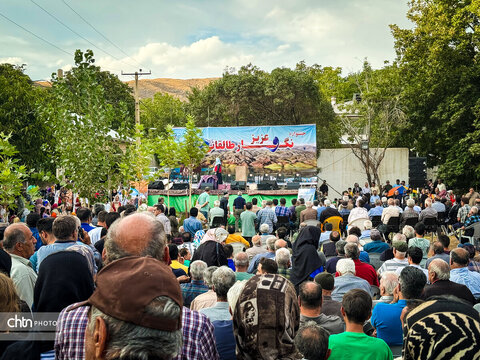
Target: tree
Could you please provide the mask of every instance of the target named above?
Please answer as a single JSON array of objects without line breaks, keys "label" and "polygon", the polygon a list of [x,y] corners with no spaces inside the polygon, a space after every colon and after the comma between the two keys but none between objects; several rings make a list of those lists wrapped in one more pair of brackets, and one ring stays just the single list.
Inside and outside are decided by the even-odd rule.
[{"label": "tree", "polygon": [[[173,129],[171,125],[167,125],[165,129],[165,133],[161,136],[157,136],[156,140],[153,146],[155,150],[154,152],[158,163],[162,171],[167,173],[167,178],[170,182],[171,171],[182,164],[180,158],[180,145],[175,139]],[[167,190],[167,206],[170,207],[170,201],[169,192],[170,188],[168,185]]]},{"label": "tree", "polygon": [[143,125],[145,134],[146,135],[152,138],[159,136],[165,135],[167,126],[171,125],[175,127],[179,127],[185,125],[186,119],[185,104],[181,101],[168,94],[156,93],[153,99],[142,99],[140,103],[141,117],[141,124]]},{"label": "tree", "polygon": [[335,117],[330,103],[319,90],[318,84],[308,68],[301,63],[295,69],[283,68],[277,68],[268,73],[251,64],[241,67],[238,73],[231,69],[226,71],[221,79],[211,83],[202,90],[194,89],[190,95],[188,109],[196,117],[200,126],[238,126],[261,125],[284,125],[317,124],[317,148],[334,146],[339,138],[335,136],[331,136]]},{"label": "tree", "polygon": [[[112,106],[113,111],[116,112],[116,116],[113,120],[111,126],[111,130],[118,130],[124,126],[128,127],[128,129],[134,129],[135,125],[134,117],[135,113],[135,100],[132,94],[133,92],[132,88],[118,78],[118,76],[107,71],[102,71],[100,67],[94,65],[95,61],[92,50],[87,50],[84,55],[79,49],[75,53],[75,65],[81,67],[87,67],[92,73],[96,81],[103,89],[103,97],[106,103]],[[78,88],[77,79],[74,71],[70,71],[65,74],[64,81],[72,88]],[[88,62],[80,60],[88,57]],[[124,117],[125,110],[128,115],[126,119]]]},{"label": "tree", "polygon": [[[110,184],[118,184],[121,179],[119,166],[124,156],[121,146],[129,143],[132,132],[127,131],[127,124],[130,119],[126,105],[121,101],[115,109],[106,99],[105,90],[97,80],[97,69],[94,65],[93,53],[89,50],[83,53],[78,49],[75,54],[75,67],[63,78],[54,77],[52,87],[52,100],[42,111],[43,116],[52,130],[53,136],[52,143],[56,150],[58,166],[64,169],[65,176],[72,181],[80,196],[93,200],[95,193],[100,192],[106,194],[110,189]],[[118,124],[118,132],[112,131],[113,123]]]},{"label": "tree", "polygon": [[404,97],[409,123],[404,132],[404,138],[412,143],[414,150],[427,157],[428,166],[439,165],[439,174],[452,186],[464,189],[470,186],[480,184],[480,154],[476,145],[479,141],[480,76],[479,55],[480,31],[480,4],[478,0],[457,1],[439,0],[414,0],[409,2],[410,8],[406,17],[415,25],[410,29],[402,29],[395,25],[391,26],[404,84]]},{"label": "tree", "polygon": [[178,157],[179,163],[183,164],[188,172],[189,184],[189,207],[192,206],[191,196],[193,170],[199,166],[208,150],[208,148],[201,136],[201,130],[195,127],[195,120],[190,114],[187,118],[187,122],[185,128],[185,132],[182,139],[181,139],[178,151]]},{"label": "tree", "polygon": [[43,145],[51,141],[51,133],[49,127],[40,119],[36,110],[36,106],[45,102],[49,96],[48,91],[34,86],[30,78],[24,74],[24,67],[7,64],[0,64],[0,132],[7,134],[11,134],[9,141],[17,150],[14,157],[19,160],[19,163],[25,165],[27,169],[35,169],[37,173],[41,171],[47,172],[54,171],[54,165],[52,161],[51,153],[44,151]]},{"label": "tree", "polygon": [[344,106],[347,112],[339,116],[343,127],[343,133],[347,135],[349,145],[353,153],[357,157],[364,167],[369,185],[374,181],[380,185],[379,168],[384,158],[387,149],[395,144],[399,134],[407,124],[406,116],[402,108],[402,88],[399,70],[395,64],[373,71],[369,63],[365,61],[362,71],[354,75],[357,83],[359,98]]},{"label": "tree", "polygon": [[16,198],[22,195],[23,183],[26,179],[28,174],[25,166],[18,164],[19,160],[14,157],[18,152],[15,147],[15,146],[10,143],[12,134],[6,135],[2,132],[0,135],[0,203],[7,212],[10,206],[14,206]]}]

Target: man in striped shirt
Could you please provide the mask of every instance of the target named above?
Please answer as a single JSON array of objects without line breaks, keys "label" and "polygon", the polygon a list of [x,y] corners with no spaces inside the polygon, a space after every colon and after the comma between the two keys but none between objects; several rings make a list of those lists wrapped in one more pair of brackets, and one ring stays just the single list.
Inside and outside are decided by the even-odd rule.
[{"label": "man in striped shirt", "polygon": [[[406,258],[406,253],[408,249],[407,241],[396,239],[394,239],[393,244],[392,242],[394,258],[390,260],[385,261],[379,269],[378,272],[379,276],[386,271],[396,272],[397,269],[405,267],[409,265],[408,261]],[[400,234],[401,235],[404,237],[404,235]]]}]

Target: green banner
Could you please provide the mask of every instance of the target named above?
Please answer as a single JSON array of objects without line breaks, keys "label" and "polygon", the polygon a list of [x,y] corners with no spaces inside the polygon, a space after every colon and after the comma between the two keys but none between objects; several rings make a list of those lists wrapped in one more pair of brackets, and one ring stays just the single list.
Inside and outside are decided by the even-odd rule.
[{"label": "green banner", "polygon": [[[251,196],[246,194],[242,194],[243,198],[248,202],[253,198],[257,198],[259,207],[263,200],[270,200],[284,198],[287,200],[287,206],[291,206],[291,200],[295,198],[296,199],[298,195],[255,195]],[[179,212],[185,212],[185,204],[189,204],[188,203],[189,196],[170,196],[170,202],[169,207],[174,207]],[[148,205],[151,206],[157,204],[159,197],[163,197],[166,205],[168,201],[168,196],[156,195],[149,195],[148,198]],[[223,195],[210,195],[210,207],[214,207],[214,201],[221,198]],[[238,195],[230,195],[229,200],[229,205],[231,209],[235,199]],[[199,195],[192,195],[192,205],[195,205]]]}]

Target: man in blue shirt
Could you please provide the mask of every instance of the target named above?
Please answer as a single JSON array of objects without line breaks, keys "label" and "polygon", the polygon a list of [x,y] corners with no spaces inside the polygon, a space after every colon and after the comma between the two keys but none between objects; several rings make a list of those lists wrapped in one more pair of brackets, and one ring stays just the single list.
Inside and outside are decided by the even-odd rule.
[{"label": "man in blue shirt", "polygon": [[450,264],[451,268],[450,275],[450,280],[456,283],[465,285],[470,290],[474,297],[478,300],[480,297],[480,273],[473,271],[468,270],[469,258],[469,253],[466,249],[460,248],[456,248],[451,251],[450,256]]},{"label": "man in blue shirt", "polygon": [[239,195],[235,199],[233,203],[234,212],[235,220],[235,232],[239,232],[239,224],[240,216],[242,213],[246,208],[246,202],[244,198],[242,196],[242,192],[239,191],[237,195]]},{"label": "man in blue shirt", "polygon": [[382,236],[378,230],[376,229],[372,229],[370,233],[370,238],[372,242],[366,244],[362,249],[368,253],[381,253],[390,247],[389,246],[388,244],[382,241]]},{"label": "man in blue shirt", "polygon": [[382,203],[380,199],[377,199],[375,202],[375,207],[371,208],[368,213],[369,218],[372,219],[374,215],[375,216],[381,216],[384,208],[383,209]]},{"label": "man in blue shirt", "polygon": [[92,213],[90,209],[82,207],[77,210],[76,214],[77,216],[80,220],[82,229],[86,231],[87,233],[92,230],[96,228],[95,227],[90,225],[90,223],[92,219]]},{"label": "man in blue shirt", "polygon": [[193,239],[197,231],[202,230],[202,225],[200,221],[196,218],[198,214],[198,210],[195,206],[190,209],[190,216],[189,218],[184,220],[183,225],[185,232],[189,232],[190,233],[192,237],[191,238]]},{"label": "man in blue shirt", "polygon": [[27,215],[26,219],[26,223],[36,240],[35,250],[38,250],[43,244],[37,228],[37,223],[41,218],[39,214],[35,212],[32,212]]},{"label": "man in blue shirt", "polygon": [[373,190],[372,195],[370,197],[370,202],[371,204],[375,204],[377,200],[380,200],[380,198],[377,193],[377,190]]},{"label": "man in blue shirt", "polygon": [[399,278],[399,284],[394,291],[394,302],[390,304],[386,303],[379,303],[374,307],[370,321],[372,325],[377,331],[377,338],[382,339],[389,345],[402,345],[403,341],[403,331],[400,316],[403,309],[406,305],[407,299],[419,299],[426,284],[427,280],[425,275],[422,270],[414,267],[405,267],[402,271]]}]

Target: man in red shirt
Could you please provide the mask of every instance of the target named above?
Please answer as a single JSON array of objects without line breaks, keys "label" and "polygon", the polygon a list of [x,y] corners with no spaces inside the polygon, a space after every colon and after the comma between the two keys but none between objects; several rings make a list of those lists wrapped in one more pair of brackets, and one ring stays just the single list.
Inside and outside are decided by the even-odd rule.
[{"label": "man in red shirt", "polygon": [[360,251],[356,243],[347,243],[345,246],[345,254],[346,258],[350,258],[354,261],[355,265],[356,276],[365,279],[371,285],[379,286],[378,277],[375,270],[372,265],[366,263],[360,262],[359,257]]}]

